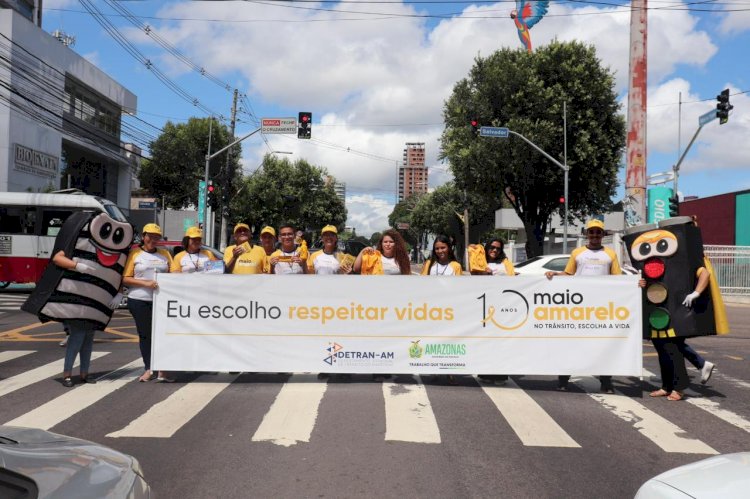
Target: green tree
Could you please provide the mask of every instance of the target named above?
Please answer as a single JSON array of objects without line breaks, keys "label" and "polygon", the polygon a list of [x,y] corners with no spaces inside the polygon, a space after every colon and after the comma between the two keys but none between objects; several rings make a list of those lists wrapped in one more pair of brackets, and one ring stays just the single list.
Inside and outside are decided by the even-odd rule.
[{"label": "green tree", "polygon": [[[151,160],[143,163],[138,175],[141,185],[153,195],[159,198],[164,197],[167,207],[177,209],[198,204],[198,182],[204,178],[206,155],[208,151],[209,129],[211,130],[211,151],[217,151],[235,140],[230,134],[229,128],[212,118],[194,118],[189,119],[187,123],[175,124],[169,121],[164,125],[162,134],[154,141],[150,143]],[[241,156],[241,148],[239,144],[211,160],[209,170],[209,177],[215,187],[212,208],[219,209],[221,196],[235,191],[240,175],[239,160]],[[229,158],[229,168],[227,169],[227,158]]]},{"label": "green tree", "polygon": [[280,159],[270,155],[266,155],[260,168],[252,174],[243,178],[240,188],[230,203],[234,221],[243,221],[276,227],[283,222],[287,222],[306,231],[317,232],[324,226],[330,224],[342,229],[347,216],[344,203],[336,194],[333,188],[333,183],[325,168],[314,166],[303,160],[290,161],[286,158]]},{"label": "green tree", "polygon": [[372,233],[367,244],[371,246],[375,247],[380,240],[382,236],[382,232],[377,231]]},{"label": "green tree", "polygon": [[397,229],[399,223],[404,223],[409,224],[410,230],[402,230],[398,229],[405,241],[410,247],[415,245],[418,240],[418,233],[411,229],[412,217],[412,213],[415,207],[426,194],[413,194],[396,204],[392,212],[388,217],[388,222],[392,228]]},{"label": "green tree", "polygon": [[[609,209],[617,184],[618,165],[625,142],[625,125],[614,89],[614,75],[610,69],[602,66],[593,47],[577,42],[553,42],[530,53],[522,50],[503,49],[485,58],[478,57],[467,78],[458,82],[444,106],[445,129],[441,137],[442,157],[449,160],[457,187],[479,196],[481,203],[493,210],[501,206],[503,197],[512,206],[523,222],[528,241],[527,252],[530,257],[539,254],[541,241],[551,214],[560,208],[559,198],[563,193],[563,171],[523,141],[513,136],[506,139],[476,137],[471,130],[470,119],[477,118],[480,125],[506,127],[525,136],[561,163],[564,157],[563,102],[567,102],[567,163],[569,167],[569,208],[572,217],[582,218]],[[493,221],[488,217],[483,223],[489,226]]]}]

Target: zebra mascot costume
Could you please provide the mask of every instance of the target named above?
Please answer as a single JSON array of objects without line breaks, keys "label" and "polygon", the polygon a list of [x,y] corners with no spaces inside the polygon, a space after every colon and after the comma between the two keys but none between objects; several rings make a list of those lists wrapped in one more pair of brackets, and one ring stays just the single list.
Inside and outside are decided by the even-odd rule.
[{"label": "zebra mascot costume", "polygon": [[76,262],[84,262],[88,267],[92,267],[91,272],[85,273],[59,267],[50,261],[35,289],[21,308],[25,311],[37,315],[42,322],[75,320],[89,322],[98,330],[103,330],[110,321],[113,311],[110,304],[118,293],[121,284],[123,271],[134,233],[133,227],[129,223],[116,221],[107,214],[84,211],[74,213],[66,219],[55,241],[52,258],[60,251]]}]

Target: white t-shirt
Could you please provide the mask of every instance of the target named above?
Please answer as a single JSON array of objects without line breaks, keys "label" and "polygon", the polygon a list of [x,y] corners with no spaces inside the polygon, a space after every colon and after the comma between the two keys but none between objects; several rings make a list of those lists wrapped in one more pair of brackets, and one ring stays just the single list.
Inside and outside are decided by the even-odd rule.
[{"label": "white t-shirt", "polygon": [[[125,266],[124,276],[131,277],[141,280],[156,280],[156,273],[168,273],[171,261],[171,257],[167,251],[160,248],[151,254],[141,248],[136,248],[131,251]],[[128,291],[128,297],[132,299],[146,301],[153,301],[153,289],[141,286],[131,286]]]},{"label": "white t-shirt", "polygon": [[327,254],[322,251],[315,253],[308,263],[308,265],[312,265],[315,274],[334,274],[340,269],[340,263],[334,254]]},{"label": "white t-shirt", "polygon": [[[274,274],[302,274],[304,273],[301,265],[290,261],[278,261],[274,267]],[[283,260],[288,260],[293,256],[297,255],[296,251],[286,252],[280,249],[272,254],[272,257],[278,257]]]},{"label": "white t-shirt", "polygon": [[435,262],[432,266],[430,270],[430,275],[444,275],[448,276],[452,275],[456,275],[453,265],[450,264],[454,262],[449,262],[448,264],[444,265]]},{"label": "white t-shirt", "polygon": [[384,275],[400,275],[401,273],[400,267],[393,257],[390,258],[383,255],[381,257],[381,261]]},{"label": "white t-shirt", "polygon": [[508,275],[507,272],[506,266],[501,262],[488,262],[488,268],[492,270],[492,275]]}]

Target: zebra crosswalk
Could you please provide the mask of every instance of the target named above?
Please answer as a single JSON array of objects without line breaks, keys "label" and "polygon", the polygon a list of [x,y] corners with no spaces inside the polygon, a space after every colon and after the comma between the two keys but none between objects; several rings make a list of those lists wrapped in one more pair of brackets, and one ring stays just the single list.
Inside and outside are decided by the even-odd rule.
[{"label": "zebra crosswalk", "polygon": [[29,295],[21,293],[22,294],[8,293],[0,293],[0,314],[19,311],[21,306],[27,299]]},{"label": "zebra crosswalk", "polygon": [[[136,381],[142,370],[141,359],[131,360],[100,376],[96,384],[79,385],[41,402],[22,414],[6,415],[4,397],[58,377],[62,369],[63,358],[52,361],[33,350],[9,350],[0,352],[0,423],[49,430],[97,404],[110,403],[121,394],[145,388]],[[581,436],[582,428],[574,427],[571,419],[558,420],[560,409],[550,411],[550,396],[565,400],[576,394],[548,392],[544,394],[524,388],[524,383],[512,379],[504,386],[489,386],[466,379],[463,387],[454,387],[472,400],[472,406],[490,407],[498,424],[512,432],[513,437],[525,447],[578,448],[587,446]],[[599,383],[593,378],[574,378],[569,382],[586,395],[578,403],[589,401],[587,409],[606,422],[666,453],[714,455],[721,451],[704,436],[691,434],[691,428],[683,427],[660,412],[662,406],[676,407],[668,403],[659,406],[654,399],[624,394],[625,389],[614,394],[599,394]],[[208,410],[219,396],[238,381],[240,374],[200,374],[188,382],[165,386],[146,410],[123,419],[106,430],[105,436],[111,438],[170,439]],[[270,403],[259,410],[264,413],[262,419],[247,437],[248,444],[270,443],[283,448],[310,442],[323,413],[321,409],[327,402],[331,384],[310,374],[295,374],[280,380]],[[388,442],[402,442],[417,445],[440,445],[443,441],[444,423],[433,405],[434,399],[447,393],[426,383],[418,376],[401,376],[382,384],[382,390],[367,392],[381,400],[375,405],[382,408],[385,429],[380,438]],[[724,401],[690,396],[679,411],[696,411],[701,418],[711,418],[712,424],[728,425],[750,444],[750,421],[740,413],[723,406]],[[253,400],[253,383],[245,383],[251,387],[242,393],[243,403]],[[596,431],[597,423],[590,421],[580,422],[586,431]],[[111,352],[95,351],[92,358],[101,360]],[[10,363],[17,372],[9,374],[4,366]],[[654,375],[644,370],[644,379]]]}]

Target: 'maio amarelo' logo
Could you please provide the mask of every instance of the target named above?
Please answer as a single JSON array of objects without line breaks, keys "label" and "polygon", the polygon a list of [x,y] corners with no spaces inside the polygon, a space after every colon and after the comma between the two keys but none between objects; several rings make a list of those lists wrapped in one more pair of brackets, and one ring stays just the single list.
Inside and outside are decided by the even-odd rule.
[{"label": "'maio amarelo' logo", "polygon": [[480,295],[477,299],[482,301],[482,327],[487,327],[488,323],[502,330],[508,331],[512,331],[522,327],[528,320],[530,308],[528,301],[522,294],[514,290],[504,290],[500,292],[491,294],[487,293]]}]

